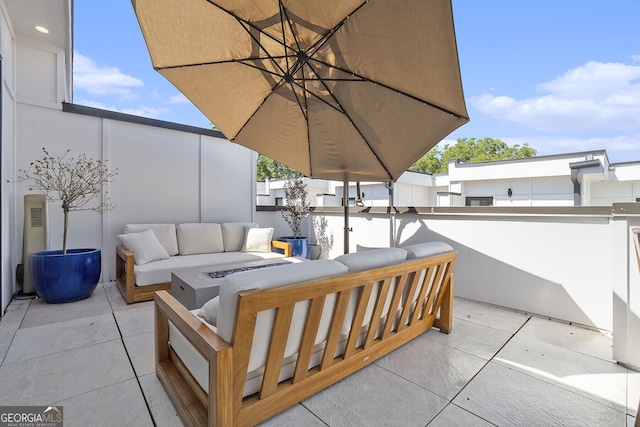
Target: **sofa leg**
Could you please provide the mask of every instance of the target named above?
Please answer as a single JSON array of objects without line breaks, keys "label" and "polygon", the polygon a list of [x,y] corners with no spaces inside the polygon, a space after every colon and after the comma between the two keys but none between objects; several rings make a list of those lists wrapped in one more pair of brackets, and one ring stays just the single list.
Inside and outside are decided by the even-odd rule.
[{"label": "sofa leg", "polygon": [[449,284],[444,292],[442,303],[440,310],[440,318],[437,326],[442,333],[449,334],[452,329],[453,316],[452,318],[453,308],[454,282],[453,274],[451,274]]}]

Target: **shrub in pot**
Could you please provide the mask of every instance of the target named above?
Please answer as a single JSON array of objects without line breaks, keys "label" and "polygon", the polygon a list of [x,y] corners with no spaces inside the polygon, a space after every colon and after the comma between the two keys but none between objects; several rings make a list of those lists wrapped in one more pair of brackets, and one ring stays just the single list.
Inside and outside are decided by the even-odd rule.
[{"label": "shrub in pot", "polygon": [[70,149],[64,155],[57,157],[50,155],[46,148],[42,148],[44,156],[32,162],[28,169],[20,169],[17,182],[27,181],[31,183],[29,190],[42,192],[50,202],[60,201],[64,216],[63,225],[63,240],[62,249],[34,253],[29,257],[30,271],[24,274],[31,274],[34,287],[38,295],[48,303],[61,303],[75,301],[89,297],[95,289],[99,280],[101,269],[101,250],[92,248],[66,249],[70,211],[93,210],[100,213],[113,208],[107,195],[102,191],[102,187],[113,180],[117,174],[117,168],[110,172],[107,162],[90,158],[83,154],[75,157],[69,155]]},{"label": "shrub in pot", "polygon": [[307,200],[307,196],[306,185],[302,179],[302,175],[294,171],[290,171],[285,180],[285,205],[282,211],[283,217],[291,229],[293,235],[281,237],[277,240],[286,241],[292,245],[292,255],[307,258],[309,258],[310,252],[310,248],[309,237],[301,236],[301,222],[304,217],[309,215],[310,205]]}]

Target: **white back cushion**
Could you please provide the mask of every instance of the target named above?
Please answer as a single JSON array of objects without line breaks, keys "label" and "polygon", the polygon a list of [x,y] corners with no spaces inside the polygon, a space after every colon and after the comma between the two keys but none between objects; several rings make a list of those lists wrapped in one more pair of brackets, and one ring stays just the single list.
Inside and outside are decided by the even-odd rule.
[{"label": "white back cushion", "polygon": [[454,250],[449,244],[442,242],[436,242],[428,242],[405,246],[403,249],[407,251],[407,259],[423,258],[426,257],[451,252]]},{"label": "white back cushion", "polygon": [[[362,252],[352,253],[341,255],[334,259],[346,265],[350,272],[357,272],[394,264],[406,261],[407,252],[403,249],[390,247],[392,248],[376,248],[368,249]],[[356,288],[351,295],[347,311],[341,332],[344,334],[350,331],[356,307],[360,294],[360,290]],[[382,283],[379,282],[374,285],[365,314],[361,327],[370,323],[374,308]],[[388,314],[392,298],[397,284],[395,278],[391,284],[382,312],[382,317]]]},{"label": "white back cushion", "polygon": [[245,242],[242,248],[242,252],[271,252],[271,242],[274,230],[274,228],[262,228],[246,227],[246,233]]},{"label": "white back cushion", "polygon": [[164,248],[169,256],[173,256],[178,254],[178,247],[175,224],[128,224],[123,227],[122,232],[124,234],[131,233],[135,233],[151,229],[160,243]]},{"label": "white back cushion", "polygon": [[123,245],[134,254],[134,261],[136,265],[142,265],[150,262],[169,258],[169,256],[164,248],[158,240],[153,231],[149,229],[147,230],[135,233],[129,233],[118,235],[118,237]]},{"label": "white back cushion", "polygon": [[245,227],[258,227],[258,223],[244,222],[240,222],[236,223],[224,223],[221,225],[224,245],[224,251],[228,252],[235,251],[241,251],[242,248],[245,242]]},{"label": "white back cushion", "polygon": [[221,225],[216,223],[186,223],[177,225],[177,235],[179,254],[186,255],[223,252],[224,250]]},{"label": "white back cushion", "polygon": [[335,258],[335,260],[345,265],[349,270],[349,272],[356,272],[397,263],[407,259],[407,254],[406,249],[389,247],[391,248],[382,248],[370,249],[362,252],[352,253],[341,255]]},{"label": "white back cushion", "polygon": [[[219,304],[217,315],[217,324],[218,334],[226,341],[231,343],[236,314],[239,293],[246,291],[271,288],[283,285],[296,284],[347,273],[347,268],[343,265],[332,260],[317,260],[231,274],[226,277],[220,287]],[[274,310],[258,313],[249,365],[248,373],[264,365],[266,358],[273,321],[275,315]],[[285,352],[285,358],[298,351],[305,323],[308,302],[297,303],[294,312],[294,316]],[[321,326],[318,334],[319,340],[327,339],[320,336],[327,333],[333,307],[330,301],[325,301],[325,308],[322,318],[327,325]],[[330,300],[335,302],[335,297]]]}]

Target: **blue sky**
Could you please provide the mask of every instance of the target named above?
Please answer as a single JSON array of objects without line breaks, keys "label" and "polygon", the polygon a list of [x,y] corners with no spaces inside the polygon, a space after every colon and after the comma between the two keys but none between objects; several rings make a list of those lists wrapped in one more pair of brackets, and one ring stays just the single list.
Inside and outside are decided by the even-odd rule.
[{"label": "blue sky", "polygon": [[[499,138],[510,145],[527,143],[542,155],[606,149],[611,162],[640,161],[640,24],[640,0],[527,0],[453,0],[455,26],[465,97],[471,121],[450,135],[443,143],[455,143],[456,138]],[[74,0],[74,103],[207,128],[211,122],[164,78],[153,70],[130,0],[99,2],[92,0]]]}]

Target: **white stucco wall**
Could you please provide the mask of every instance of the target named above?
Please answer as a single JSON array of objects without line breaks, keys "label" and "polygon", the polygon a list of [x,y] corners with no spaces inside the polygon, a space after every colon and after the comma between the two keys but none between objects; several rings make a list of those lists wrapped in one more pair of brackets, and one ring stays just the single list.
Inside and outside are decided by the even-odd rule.
[{"label": "white stucco wall", "polygon": [[[68,247],[96,247],[102,249],[102,281],[115,280],[115,249],[122,226],[128,223],[252,221],[255,210],[255,152],[222,139],[200,134],[61,111],[64,98],[64,51],[55,48],[14,42],[6,25],[1,25],[3,69],[13,69],[14,57],[19,78],[12,79],[13,73],[3,73],[2,208],[2,310],[8,304],[16,287],[14,270],[22,260],[23,195],[28,193],[28,183],[6,183],[16,179],[19,169],[27,168],[30,162],[42,156],[41,148],[46,147],[53,156],[63,155],[68,148],[75,157],[82,153],[95,159],[108,160],[112,168],[118,167],[120,173],[107,189],[116,208],[102,215],[91,211],[71,212]],[[57,203],[49,203],[49,243],[50,249],[61,249],[63,214]]]}]

